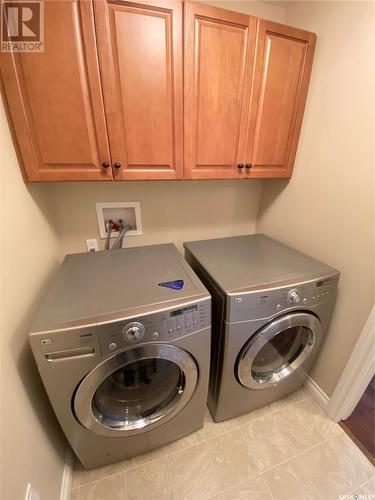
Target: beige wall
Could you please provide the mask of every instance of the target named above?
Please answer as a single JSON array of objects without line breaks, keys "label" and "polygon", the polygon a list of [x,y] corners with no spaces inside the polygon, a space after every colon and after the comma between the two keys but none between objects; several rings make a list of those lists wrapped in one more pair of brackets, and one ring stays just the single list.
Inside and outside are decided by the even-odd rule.
[{"label": "beige wall", "polygon": [[[1,218],[2,232],[1,282],[2,302],[1,332],[2,377],[2,394],[7,400],[2,406],[1,448],[2,462],[1,500],[24,500],[26,485],[30,481],[42,500],[58,500],[60,491],[65,446],[44,392],[27,344],[27,329],[30,318],[51,272],[65,253],[85,250],[85,238],[99,237],[94,201],[106,201],[141,200],[144,236],[127,238],[126,245],[139,245],[173,241],[181,248],[181,241],[254,232],[262,182],[211,181],[207,182],[154,182],[104,183],[25,185],[22,180],[1,102],[0,105],[0,136],[2,183]],[[219,2],[225,7],[280,21],[285,19],[285,10],[280,7],[245,1],[241,2]],[[10,222],[14,217],[22,229],[22,236],[15,238]]]},{"label": "beige wall", "polygon": [[[143,227],[143,236],[128,236],[123,246],[136,246],[167,242],[174,242],[182,251],[182,241],[254,233],[262,183],[247,181],[203,181],[199,182],[189,181],[177,181],[149,182],[103,183],[80,183],[57,184],[50,186],[50,195],[54,199],[56,212],[55,223],[59,233],[61,249],[62,253],[81,252],[86,251],[85,238],[99,238],[99,233],[95,207],[95,202],[122,201],[140,201]],[[105,240],[101,240],[101,246]]]},{"label": "beige wall", "polygon": [[[257,216],[262,183],[254,181],[79,183],[25,186],[21,178],[2,107],[0,111],[1,158],[2,182],[2,326],[1,341],[3,394],[8,401],[2,405],[2,500],[23,500],[27,482],[31,481],[43,499],[54,500],[58,498],[62,471],[62,443],[53,415],[43,393],[26,341],[27,325],[37,299],[58,259],[67,252],[85,251],[84,239],[98,237],[95,201],[141,201],[144,235],[140,237],[129,237],[125,244],[130,246],[172,241],[181,248],[181,241],[262,231],[342,270],[339,299],[329,336],[312,376],[327,393],[331,394],[373,302],[372,229],[372,198],[373,194],[371,144],[372,133],[371,114],[372,110],[373,64],[369,48],[372,25],[371,4],[336,2],[304,2],[287,8],[288,18],[283,6],[253,2],[216,2],[217,5],[306,28],[318,33],[318,45],[311,86],[294,176],[291,181],[265,181],[258,223]],[[16,239],[9,228],[12,216],[21,221],[23,236]]]},{"label": "beige wall", "polygon": [[[99,238],[99,234],[95,209],[95,202],[118,201],[140,201],[144,235],[137,237],[128,237],[125,241],[125,246],[135,246],[166,242],[174,242],[182,251],[182,241],[235,235],[255,232],[255,227],[262,185],[261,181],[202,181],[198,182],[188,181],[178,182],[135,182],[113,183],[77,183],[57,184],[51,187],[50,191],[55,203],[57,217],[55,221],[60,240],[61,254],[86,251],[85,238]],[[211,3],[219,7],[235,10],[280,22],[285,22],[286,11],[284,7],[256,1],[233,1],[207,0],[202,3]],[[104,242],[100,241],[101,249]]]},{"label": "beige wall", "polygon": [[237,0],[205,0],[200,3],[209,3],[221,8],[232,10],[277,22],[285,23],[286,17],[286,8],[280,2],[280,5],[257,1]]},{"label": "beige wall", "polygon": [[373,121],[374,103],[374,5],[370,2],[297,2],[287,9],[287,23],[316,32],[318,37],[316,53],[304,122],[292,181],[266,181],[264,186],[257,229],[333,266],[341,271],[340,289],[332,324],[323,349],[312,373],[312,377],[327,394],[331,395],[356,342],[374,301],[374,245],[374,206],[373,152],[374,129]]},{"label": "beige wall", "polygon": [[41,185],[26,187],[22,180],[6,120],[2,103],[0,98],[0,143],[1,193],[1,355],[1,500],[24,500],[27,483],[31,482],[34,488],[40,495],[41,500],[57,500],[59,496],[65,446],[46,398],[27,343],[27,332],[29,320],[35,304],[52,268],[57,264],[58,242],[55,230],[48,221],[48,215],[51,211],[47,186]]}]

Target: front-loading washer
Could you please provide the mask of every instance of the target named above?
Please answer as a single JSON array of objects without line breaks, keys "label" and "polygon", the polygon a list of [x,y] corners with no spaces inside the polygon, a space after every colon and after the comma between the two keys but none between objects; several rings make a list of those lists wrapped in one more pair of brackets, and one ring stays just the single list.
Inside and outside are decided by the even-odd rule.
[{"label": "front-loading washer", "polygon": [[83,466],[89,469],[141,454],[180,438],[202,427],[205,413],[209,375],[211,320],[211,297],[174,245],[168,244],[95,253],[67,255],[44,298],[32,324],[29,339],[41,377],[56,415],[69,442]]},{"label": "front-loading washer", "polygon": [[211,368],[208,401],[210,411],[215,421],[222,421],[248,412],[282,398],[301,387],[318,353],[328,329],[335,302],[339,272],[328,266],[264,235],[251,235],[185,243],[185,257],[212,295],[213,305]]}]

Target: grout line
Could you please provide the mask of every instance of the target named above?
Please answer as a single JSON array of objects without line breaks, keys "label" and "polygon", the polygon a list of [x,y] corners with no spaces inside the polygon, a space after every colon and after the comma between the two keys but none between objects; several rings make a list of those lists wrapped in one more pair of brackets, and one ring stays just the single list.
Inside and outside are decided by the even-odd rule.
[{"label": "grout line", "polygon": [[[192,444],[187,445],[181,449],[173,451],[167,454],[167,456],[172,455],[185,450],[203,442],[208,441],[217,437],[221,436],[234,430],[239,429],[244,426],[261,419],[266,417],[279,411],[289,408],[309,399],[313,399],[311,395],[310,395],[300,400],[291,403],[280,408],[276,408],[265,414],[243,423],[239,423],[235,425],[231,429],[226,429],[212,436],[207,437],[202,439],[202,440]],[[230,422],[231,420],[235,420],[241,417],[236,417],[224,422]]]},{"label": "grout line", "polygon": [[198,445],[206,442],[206,439],[202,439],[202,440],[192,444],[190,444],[180,449],[173,451],[169,453],[167,453],[167,457],[169,457],[174,455],[178,453],[186,450]]},{"label": "grout line", "polygon": [[306,480],[310,485],[312,489],[316,494],[316,498],[320,498],[321,496],[320,492],[319,492],[317,487],[315,485],[310,476],[306,474],[306,472],[302,469],[303,472],[306,478]]},{"label": "grout line", "polygon": [[168,456],[165,457],[166,459],[167,464],[169,479],[172,495],[173,500],[175,498],[175,494],[173,484],[172,475],[169,461]]},{"label": "grout line", "polygon": [[[79,471],[77,484],[76,488],[79,488],[81,485],[81,471]],[[74,480],[74,474],[76,474],[76,472],[77,471],[73,470],[73,482]],[[72,490],[74,489],[75,491],[75,488],[72,488]]]},{"label": "grout line", "polygon": [[[235,486],[239,486],[249,480],[253,480],[257,478],[262,477],[266,485],[268,490],[269,489],[268,485],[264,477],[263,477],[265,473],[280,466],[311,450],[318,447],[324,443],[328,441],[337,437],[338,436],[332,436],[327,438],[320,442],[302,451],[275,465],[265,469],[259,472],[254,475],[250,476],[243,480],[221,491],[220,494],[230,489]],[[269,492],[272,498],[274,498],[270,490]]]},{"label": "grout line", "polygon": [[[372,478],[368,479],[364,482],[356,486],[350,493],[350,495],[353,495],[356,491],[356,490],[360,489],[365,486],[371,481],[374,479],[375,479],[375,469],[374,472],[374,476]],[[371,499],[371,496],[370,497]]]},{"label": "grout line", "polygon": [[[311,396],[307,397],[289,404],[280,408],[275,409],[259,417],[242,424],[237,424],[233,427],[229,429],[226,429],[212,436],[207,437],[203,437],[203,439],[171,453],[166,452],[164,456],[149,460],[147,460],[143,463],[130,468],[123,471],[125,480],[128,472],[148,464],[156,460],[166,459],[168,468],[170,485],[173,497],[173,499],[175,494],[173,486],[170,464],[170,457],[174,456],[175,454],[193,447],[199,444],[203,444],[207,450],[207,442],[235,430],[241,430],[242,427],[262,418],[264,418],[277,412],[296,405],[311,398]],[[319,442],[308,448],[300,452],[277,464],[267,468],[260,472],[224,489],[220,489],[214,496],[224,493],[232,488],[241,484],[251,479],[262,478],[272,498],[274,498],[265,479],[264,474],[269,471],[295,459],[295,458],[308,452],[313,449],[318,447],[331,440],[336,438],[341,434],[337,434],[323,439]],[[80,496],[80,488],[87,485],[95,483],[103,479],[119,474],[119,472],[117,472],[81,485],[81,473],[79,479],[78,496]],[[360,488],[369,482],[371,478],[360,485],[356,487],[356,489]],[[125,487],[124,491],[127,499],[127,482],[125,481]],[[313,484],[312,485],[314,490],[316,490]],[[207,497],[208,500],[213,497]],[[246,443],[247,449],[248,447],[248,443]]]},{"label": "grout line", "polygon": [[[252,475],[226,488],[220,490],[217,494],[202,500],[209,500],[217,495],[220,495],[226,492],[235,487],[245,483],[246,482],[250,480],[255,480],[253,479],[261,478],[265,481],[263,477],[263,472],[259,472],[254,475]],[[270,493],[272,498],[273,498],[271,491]]]},{"label": "grout line", "polygon": [[77,491],[77,499],[75,500],[79,500],[80,494],[80,487],[78,486],[79,487],[72,488],[71,491],[69,498],[69,500],[71,499],[72,494],[76,489]]},{"label": "grout line", "polygon": [[[219,485],[219,489],[218,492],[215,493],[209,497],[206,497],[207,499],[212,498],[220,494],[225,490],[220,487],[220,478],[218,477],[218,473],[216,467],[214,467],[213,471],[213,475],[215,478],[215,482]],[[204,443],[205,449],[208,455],[209,460],[211,460],[215,461],[215,458],[211,456],[212,452],[207,445],[205,441]]]},{"label": "grout line", "polygon": [[[264,477],[265,473],[280,466],[313,449],[318,447],[324,443],[334,439],[339,436],[337,435],[324,438],[319,442],[304,450],[275,465],[265,469],[258,473],[228,487],[218,493],[221,494],[236,486],[240,485],[251,479],[255,479],[261,476],[273,500],[274,498],[268,486],[267,482]],[[280,409],[281,410],[288,407],[293,406],[298,403],[306,400],[311,397],[304,399],[286,406]],[[276,412],[271,412],[263,416],[267,416]],[[315,486],[310,482],[315,492],[316,490]],[[247,423],[253,422],[259,419],[255,419]],[[247,424],[240,425],[238,428],[242,427]],[[225,432],[230,432],[229,430]],[[221,433],[220,435],[225,434]]]},{"label": "grout line", "polygon": [[[133,470],[148,464],[154,461],[167,457],[167,453],[164,454],[164,455],[156,457],[157,458],[146,459],[144,463],[143,461],[141,464],[130,466],[127,469],[125,466],[126,461],[124,461],[124,468],[125,472]],[[146,453],[151,453],[156,450],[160,449],[161,448],[156,448],[156,449],[149,451],[151,452],[146,452],[144,455],[148,454]],[[136,456],[129,459],[127,460],[131,460],[132,458],[136,458],[138,457]],[[142,456],[143,455],[138,455],[138,456]]]},{"label": "grout line", "polygon": [[265,478],[263,472],[261,475],[261,479],[262,478],[267,490],[268,491],[270,495],[272,500],[274,500],[274,497],[268,484]]},{"label": "grout line", "polygon": [[[180,449],[165,454],[164,456],[147,460],[143,463],[139,465],[131,466],[126,470],[125,465],[123,471],[125,473],[143,466],[162,458],[167,458],[181,452],[191,448],[196,445],[201,444],[233,431],[234,430],[239,430],[243,427],[249,424],[283,410],[294,406],[313,397],[309,394],[303,398],[285,405],[280,408],[275,408],[266,413],[247,422],[235,424],[232,428],[228,429],[228,428],[212,436],[204,437],[195,443],[186,446]],[[103,479],[111,477],[122,472],[114,472],[97,479],[81,484],[82,475],[82,471],[79,471],[79,479],[77,488],[78,488],[95,483]],[[263,471],[255,476],[252,476],[246,479],[247,480],[253,477],[256,477],[273,468],[278,466],[313,448],[331,438],[327,438],[312,447],[305,450],[293,456],[277,465]],[[241,417],[235,417],[231,420],[235,420]],[[203,428],[196,432],[201,432],[204,428],[204,425]],[[229,420],[225,422],[231,422]],[[235,484],[241,484],[240,482]],[[222,490],[223,492],[227,490]]]},{"label": "grout line", "polygon": [[93,479],[93,480],[83,484],[80,484],[79,488],[85,487],[86,486],[91,485],[105,479],[107,479],[117,475],[122,474],[126,472],[125,470],[121,471],[118,471],[113,473],[109,473],[109,474],[104,476],[97,479]]},{"label": "grout line", "polygon": [[74,473],[77,472],[78,472],[78,488],[80,488],[81,484],[82,467],[81,463],[79,466],[80,467],[79,471],[78,468],[76,472],[76,470],[73,470],[73,480],[74,478]]},{"label": "grout line", "polygon": [[326,438],[320,442],[296,454],[274,466],[268,468],[261,472],[261,474],[262,474],[282,465],[289,461],[290,461],[299,456],[306,453],[306,452],[310,451],[315,448],[316,448],[329,441],[337,438],[341,435],[340,434]]},{"label": "grout line", "polygon": [[324,443],[330,439],[334,439],[332,438],[327,438],[329,439],[325,439],[298,453],[281,462],[276,465],[274,465],[265,469],[261,472],[262,474],[278,467],[281,465],[283,465],[288,462],[309,451],[320,446]]},{"label": "grout line", "polygon": [[127,472],[125,469],[123,473],[124,489],[124,500],[127,500],[128,496],[127,479]]},{"label": "grout line", "polygon": [[[79,486],[77,487],[84,486],[95,483],[98,481],[117,475],[123,472],[125,473],[141,467],[157,460],[168,457],[166,453],[165,455],[150,459],[140,464],[131,466],[128,468],[125,467],[125,461],[122,461],[124,462],[122,471],[112,472],[113,473],[110,472],[106,475],[97,479],[90,480],[90,481],[83,484],[79,481]],[[109,465],[116,465],[116,463],[112,464]],[[79,479],[81,480],[81,475]],[[130,460],[132,459],[128,459],[126,460]],[[102,466],[105,467],[107,466]]]}]

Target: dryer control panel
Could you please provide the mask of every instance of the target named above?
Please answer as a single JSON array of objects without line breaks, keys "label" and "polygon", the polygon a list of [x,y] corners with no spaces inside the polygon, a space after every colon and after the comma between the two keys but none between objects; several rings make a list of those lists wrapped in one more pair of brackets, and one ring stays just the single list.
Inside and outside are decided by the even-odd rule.
[{"label": "dryer control panel", "polygon": [[211,299],[205,299],[205,300],[156,313],[152,313],[147,315],[97,325],[97,329],[102,355],[106,356],[128,346],[146,342],[171,341],[211,326]]},{"label": "dryer control panel", "polygon": [[267,318],[277,313],[297,307],[301,309],[314,306],[330,300],[334,300],[336,293],[338,281],[338,275],[321,280],[297,284],[293,286],[244,293],[231,295],[227,303],[227,316],[229,322],[247,321],[249,318],[254,319]]}]

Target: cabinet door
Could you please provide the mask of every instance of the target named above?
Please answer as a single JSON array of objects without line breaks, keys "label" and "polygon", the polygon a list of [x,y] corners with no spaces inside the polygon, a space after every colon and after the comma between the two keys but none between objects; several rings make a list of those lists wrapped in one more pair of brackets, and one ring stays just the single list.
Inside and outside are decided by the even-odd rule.
[{"label": "cabinet door", "polygon": [[249,177],[291,177],[302,121],[308,89],[316,38],[315,34],[264,20],[260,20],[258,29],[256,66],[254,77],[249,128],[249,138],[246,156],[248,160],[254,166],[247,172]]},{"label": "cabinet door", "polygon": [[185,118],[184,177],[197,179],[234,178],[243,177],[245,169],[236,167],[244,162],[245,132],[252,73],[257,19],[243,14],[220,9],[210,6],[187,2],[185,14]]},{"label": "cabinet door", "polygon": [[115,167],[114,172],[115,179],[174,179],[182,177],[182,3],[177,1],[131,2],[116,0],[94,0],[99,54],[111,153]]},{"label": "cabinet door", "polygon": [[61,0],[44,2],[44,26],[45,30],[44,53],[1,53],[1,65],[2,86],[23,171],[26,180],[34,181],[112,180],[111,168],[102,168],[102,163],[111,162],[108,145],[98,66],[92,5],[86,1],[81,2]]}]

